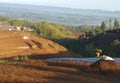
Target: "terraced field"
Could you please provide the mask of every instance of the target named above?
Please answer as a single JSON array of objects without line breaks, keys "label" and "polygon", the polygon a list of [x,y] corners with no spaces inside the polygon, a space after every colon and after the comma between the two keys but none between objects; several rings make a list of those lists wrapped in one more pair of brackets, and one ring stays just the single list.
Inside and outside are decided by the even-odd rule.
[{"label": "terraced field", "polygon": [[[16,56],[20,55],[19,56],[29,55],[38,54],[36,55],[43,54],[54,54],[62,52],[66,52],[67,50],[67,49],[59,45],[58,44],[51,41],[47,39],[40,37],[38,37],[34,35],[32,35],[27,32],[17,31],[13,31],[1,30],[0,33],[0,58],[10,57],[12,56]],[[25,37],[24,36],[29,38],[27,39],[22,38]]]}]

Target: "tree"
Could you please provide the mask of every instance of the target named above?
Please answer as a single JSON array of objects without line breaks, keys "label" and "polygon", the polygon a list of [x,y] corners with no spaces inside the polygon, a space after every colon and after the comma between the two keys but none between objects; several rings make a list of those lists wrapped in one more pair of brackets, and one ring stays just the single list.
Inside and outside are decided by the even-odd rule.
[{"label": "tree", "polygon": [[104,21],[103,21],[100,27],[102,32],[105,33],[106,25]]},{"label": "tree", "polygon": [[109,19],[109,25],[110,31],[112,28],[112,21],[113,20]]},{"label": "tree", "polygon": [[94,30],[96,34],[97,35],[103,32],[101,30],[100,27],[100,26],[96,26]]},{"label": "tree", "polygon": [[119,22],[116,18],[114,24],[114,29],[118,29],[119,27]]},{"label": "tree", "polygon": [[120,40],[117,39],[113,41],[112,45],[120,45]]},{"label": "tree", "polygon": [[51,39],[58,39],[63,38],[67,36],[69,32],[65,29],[66,28],[62,26],[57,24],[44,22],[43,22],[36,24],[36,26],[37,30],[36,28],[36,34],[40,36],[41,36]]}]

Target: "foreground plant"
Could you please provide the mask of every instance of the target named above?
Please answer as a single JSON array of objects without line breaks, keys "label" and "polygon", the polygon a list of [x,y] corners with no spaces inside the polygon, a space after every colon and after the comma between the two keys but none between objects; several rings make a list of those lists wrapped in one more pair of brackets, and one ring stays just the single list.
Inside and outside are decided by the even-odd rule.
[{"label": "foreground plant", "polygon": [[28,60],[28,57],[26,56],[17,56],[13,58],[12,61],[19,61]]},{"label": "foreground plant", "polygon": [[12,61],[19,61],[20,60],[18,56],[17,56],[13,58]]},{"label": "foreground plant", "polygon": [[6,60],[0,59],[0,63],[7,62]]}]

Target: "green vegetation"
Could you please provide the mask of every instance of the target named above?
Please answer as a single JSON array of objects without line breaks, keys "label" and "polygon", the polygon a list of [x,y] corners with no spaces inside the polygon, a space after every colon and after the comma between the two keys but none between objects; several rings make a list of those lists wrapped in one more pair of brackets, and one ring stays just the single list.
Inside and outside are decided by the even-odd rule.
[{"label": "green vegetation", "polygon": [[0,23],[5,25],[14,26],[31,26],[32,23],[27,21],[19,20],[9,19],[11,18],[7,17],[0,16]]},{"label": "green vegetation", "polygon": [[15,57],[14,58],[13,56],[12,61],[19,61],[28,60],[28,57],[26,56],[17,56]]},{"label": "green vegetation", "polygon": [[15,62],[20,61],[28,60],[28,57],[26,56],[16,56],[14,57],[10,60],[0,59],[0,63],[2,63],[6,62],[11,61]]},{"label": "green vegetation", "polygon": [[103,21],[100,27],[102,32],[105,33],[106,25],[104,21]]},{"label": "green vegetation", "polygon": [[28,5],[12,4],[5,4],[1,3],[0,6],[0,15],[7,16],[14,19],[19,19],[31,22],[39,22],[44,21],[56,23],[64,25],[76,26],[83,25],[93,25],[93,24],[95,25],[99,25],[102,20],[109,20],[109,18],[114,19],[114,18],[118,18],[119,20],[120,16],[120,12],[114,12],[113,10],[113,12],[98,10],[97,11],[95,10],[74,9],[64,8],[55,7],[39,6]]},{"label": "green vegetation", "polygon": [[2,59],[0,59],[0,63],[7,62],[6,60]]},{"label": "green vegetation", "polygon": [[35,34],[39,36],[42,36],[49,39],[57,39],[64,38],[70,35],[70,31],[66,30],[66,28],[64,26],[57,24],[45,22],[36,23],[24,21],[22,20],[14,20],[7,17],[0,17],[0,22],[3,24],[11,26],[18,26],[22,27],[33,26],[37,27],[35,29],[35,31],[29,33]]},{"label": "green vegetation", "polygon": [[70,33],[70,32],[65,29],[65,27],[57,24],[44,22],[42,22],[36,25],[36,33],[37,35],[45,37],[51,39],[58,39],[67,37]]},{"label": "green vegetation", "polygon": [[[102,22],[101,25],[97,26],[86,25],[82,25],[78,27],[74,27],[74,26],[70,28],[68,26],[69,30],[63,26],[58,24],[45,22],[36,23],[30,22],[19,20],[14,20],[7,17],[0,17],[0,21],[3,25],[4,24],[11,26],[36,26],[35,31],[31,32],[30,33],[50,39],[51,39],[56,42],[64,46],[70,50],[75,52],[83,56],[84,57],[95,57],[95,49],[98,48],[99,48],[106,52],[106,54],[107,54],[114,57],[120,57],[119,55],[120,43],[120,39],[119,37],[106,44],[103,43],[105,42],[100,42],[100,45],[99,44],[95,44],[95,42],[98,43],[97,40],[97,38],[99,39],[98,41],[104,40],[106,39],[99,38],[106,36],[106,37],[110,35],[111,36],[113,36],[109,34],[117,34],[117,36],[120,32],[120,27],[119,22],[116,18],[113,23],[112,21],[114,21],[110,19],[108,23],[110,23],[109,24],[105,21]],[[80,39],[73,39],[71,36],[72,30],[77,32],[81,32],[85,33],[86,38]],[[14,56],[13,61],[25,60],[28,58],[22,57],[15,57]],[[102,45],[104,45],[104,47],[100,46]],[[108,24],[110,26],[107,26]]]},{"label": "green vegetation", "polygon": [[90,38],[95,37],[97,35],[102,33],[103,31],[102,30],[102,26],[92,26],[88,25],[85,25],[77,27],[74,29],[79,32],[83,32],[87,34],[85,35]]},{"label": "green vegetation", "polygon": [[113,29],[114,28],[115,29],[119,29],[120,27],[119,22],[116,18],[115,20]]},{"label": "green vegetation", "polygon": [[[102,22],[100,26],[83,25],[75,28],[76,31],[78,31],[78,32],[83,32],[86,33],[87,36],[89,36],[91,38],[96,36],[100,34],[105,34],[106,32],[110,30],[116,30],[116,31],[119,31],[120,27],[119,21],[117,19],[114,20],[114,22],[112,22],[113,20],[109,19],[109,22],[108,22],[109,24],[108,25],[106,21],[102,21]],[[109,26],[108,26],[109,25]]]},{"label": "green vegetation", "polygon": [[107,46],[105,49],[108,55],[115,57],[120,57],[119,53],[120,54],[119,48],[120,50],[120,40],[116,39],[110,44],[112,45]]},{"label": "green vegetation", "polygon": [[[104,21],[102,22],[100,26],[90,26],[86,25],[80,26],[73,30],[75,30],[79,32],[84,32],[86,35],[88,39],[67,39],[55,40],[55,41],[64,46],[70,50],[75,52],[83,56],[84,57],[95,57],[95,52],[98,51],[99,51],[100,54],[103,54],[114,57],[120,57],[119,53],[120,54],[119,50],[120,48],[120,30],[119,21],[115,19],[113,23],[111,19],[109,21],[110,24],[108,24]],[[107,26],[105,25],[109,25],[109,27]],[[118,28],[115,28],[116,27]]]},{"label": "green vegetation", "polygon": [[64,38],[66,39],[53,40],[56,42],[62,45],[68,49],[78,54],[83,56],[84,57],[95,57],[95,50],[94,52],[95,47],[92,43],[91,44],[89,40],[82,40],[76,39]]},{"label": "green vegetation", "polygon": [[19,61],[20,60],[18,56],[17,56],[13,58],[12,61]]}]

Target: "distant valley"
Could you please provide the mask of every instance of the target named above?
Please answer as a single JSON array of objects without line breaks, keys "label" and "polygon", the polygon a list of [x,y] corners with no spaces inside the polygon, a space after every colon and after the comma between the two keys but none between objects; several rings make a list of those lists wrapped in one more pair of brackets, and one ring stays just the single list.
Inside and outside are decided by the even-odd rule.
[{"label": "distant valley", "polygon": [[16,4],[12,4],[0,3],[0,16],[7,16],[11,18],[23,20],[35,22],[47,21],[48,22],[56,23],[64,25],[72,26],[85,25],[97,25],[101,24],[102,21],[104,21],[108,22],[109,20],[110,19],[114,19],[112,20],[116,19],[120,20],[120,11],[113,11],[115,12],[111,11],[97,10],[81,9],[77,9],[63,8],[57,7],[41,6],[25,5]]}]

